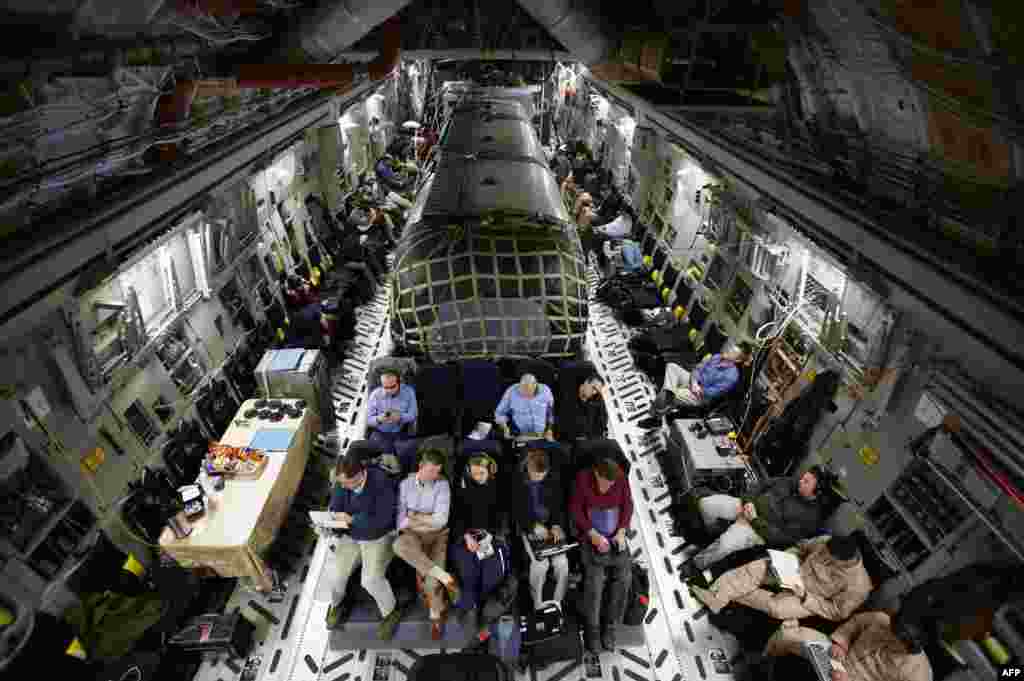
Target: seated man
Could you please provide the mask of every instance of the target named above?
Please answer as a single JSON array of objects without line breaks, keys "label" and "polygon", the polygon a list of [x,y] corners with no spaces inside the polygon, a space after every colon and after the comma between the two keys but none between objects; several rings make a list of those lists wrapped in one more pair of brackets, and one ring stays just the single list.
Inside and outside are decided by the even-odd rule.
[{"label": "seated man", "polygon": [[323,345],[324,323],[320,302],[314,302],[292,311],[290,315],[290,322],[286,347],[312,349],[319,348]]},{"label": "seated man", "polygon": [[[467,468],[455,490],[454,515],[451,522],[451,533],[454,538],[451,553],[460,581],[462,596],[453,606],[463,614],[477,609],[506,576],[510,569],[507,543],[508,518],[497,482],[497,463],[487,455],[481,454],[470,458]],[[482,559],[478,554],[481,548],[480,542],[484,534],[489,535],[492,552]]]},{"label": "seated man", "polygon": [[710,530],[720,521],[732,523],[718,539],[680,567],[680,578],[684,580],[695,576],[712,564],[737,551],[763,544],[773,547],[788,547],[816,535],[825,518],[825,509],[818,492],[818,482],[825,475],[821,467],[816,466],[804,473],[796,480],[786,477],[768,479],[759,483],[741,499],[730,495],[716,494],[701,498],[698,503],[699,511],[705,527]]},{"label": "seated man", "polygon": [[576,185],[574,176],[570,172],[561,183],[561,194],[567,207],[574,207],[576,202],[578,189]]},{"label": "seated man", "polygon": [[700,363],[692,372],[688,372],[679,365],[672,363],[666,365],[664,382],[662,391],[655,400],[653,408],[656,415],[662,415],[680,406],[702,406],[735,389],[740,379],[740,368],[751,361],[753,347],[743,340],[732,352],[713,355]]},{"label": "seated man", "polygon": [[872,611],[857,614],[844,623],[829,637],[816,630],[800,626],[794,621],[784,622],[767,644],[764,654],[770,657],[789,655],[801,655],[804,642],[817,641],[831,645],[830,657],[840,663],[845,670],[832,669],[832,681],[932,681],[933,671],[927,656],[923,651],[924,635],[919,628],[901,620],[899,613],[894,619],[884,612]]},{"label": "seated man", "polygon": [[602,439],[607,436],[608,416],[604,400],[607,388],[602,378],[598,374],[593,374],[580,385],[578,392],[578,402],[576,412],[576,438],[587,440]]},{"label": "seated man", "polygon": [[379,446],[383,452],[396,454],[404,471],[412,470],[415,464],[416,443],[409,430],[416,421],[418,411],[416,395],[412,387],[402,384],[398,370],[385,370],[380,377],[381,385],[373,390],[368,400],[367,425],[374,429],[368,439]]},{"label": "seated man", "polygon": [[430,613],[433,640],[440,640],[442,636],[441,617],[444,611],[444,594],[446,590],[452,603],[459,601],[460,590],[454,577],[445,570],[445,564],[449,533],[448,527],[451,493],[448,481],[442,477],[445,455],[440,450],[426,449],[421,453],[418,470],[400,483],[397,522],[399,536],[394,545],[395,554],[415,568],[424,581],[424,593]]},{"label": "seated man", "polygon": [[401,192],[409,188],[409,181],[398,174],[394,168],[393,158],[386,154],[380,158],[375,166],[375,172],[384,186],[392,190]]},{"label": "seated man", "polygon": [[550,443],[554,441],[553,429],[554,417],[554,397],[550,388],[546,385],[538,383],[536,377],[531,374],[523,374],[519,382],[506,390],[495,411],[495,421],[505,436],[525,440],[546,438]]},{"label": "seated man", "polygon": [[339,460],[336,469],[336,483],[328,507],[335,517],[347,525],[349,531],[337,540],[335,555],[338,574],[332,593],[332,603],[327,612],[327,625],[330,629],[337,625],[340,604],[345,595],[349,579],[355,568],[362,562],[361,586],[372,596],[383,618],[378,630],[380,639],[391,640],[399,622],[400,614],[392,588],[385,575],[393,554],[392,545],[394,541],[396,498],[393,482],[385,472],[376,467],[367,467],[359,457],[346,455]]},{"label": "seated man", "polygon": [[832,536],[828,541],[812,540],[798,546],[802,588],[774,594],[761,586],[771,583],[768,558],[758,559],[724,573],[706,590],[693,585],[689,588],[715,615],[733,601],[764,612],[778,620],[797,620],[816,615],[832,621],[844,621],[865,602],[872,589],[871,580],[863,564],[855,538],[848,536]]},{"label": "seated man", "polygon": [[287,277],[284,292],[285,299],[288,306],[291,310],[302,308],[309,305],[320,302],[320,297],[309,281],[296,274],[292,274]]},{"label": "seated man", "polygon": [[[623,618],[632,576],[632,560],[626,545],[626,530],[630,525],[633,509],[630,487],[621,467],[612,459],[600,459],[591,468],[581,471],[576,478],[570,508],[581,544],[582,561],[585,573],[584,602],[585,645],[591,653],[599,653],[602,647],[609,652],[616,647],[615,628]],[[606,585],[609,590],[607,608],[602,608]],[[611,571],[610,582],[607,574]]]},{"label": "seated man", "polygon": [[[566,518],[564,494],[561,480],[551,470],[548,454],[542,450],[534,449],[529,451],[522,466],[523,474],[518,480],[512,499],[515,515],[522,532],[543,540],[559,543],[565,539]],[[544,605],[543,590],[549,570],[553,570],[555,580],[554,599],[560,606],[565,597],[568,584],[569,566],[567,554],[563,553],[547,558],[535,558],[528,540],[524,535],[523,540],[527,555],[530,559],[529,582],[535,611]]]},{"label": "seated man", "polygon": [[577,196],[574,207],[573,215],[578,227],[585,229],[589,229],[593,221],[596,217],[596,213],[593,209],[594,201],[590,193],[584,191]]},{"label": "seated man", "polygon": [[368,222],[371,228],[376,228],[380,230],[386,238],[389,247],[393,248],[397,243],[393,221],[386,211],[378,207],[370,207]]}]

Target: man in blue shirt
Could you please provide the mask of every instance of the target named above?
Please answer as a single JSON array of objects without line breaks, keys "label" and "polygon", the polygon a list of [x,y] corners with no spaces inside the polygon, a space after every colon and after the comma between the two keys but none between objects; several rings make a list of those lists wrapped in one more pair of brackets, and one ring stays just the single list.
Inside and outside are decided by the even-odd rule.
[{"label": "man in blue shirt", "polygon": [[368,440],[380,447],[383,452],[396,454],[404,470],[410,470],[415,466],[416,444],[411,431],[417,419],[418,409],[416,395],[412,387],[402,384],[398,371],[394,370],[385,370],[380,376],[381,385],[370,394],[368,405],[367,426],[374,429]]},{"label": "man in blue shirt", "polygon": [[690,373],[675,363],[667,364],[662,392],[656,398],[654,408],[656,413],[663,414],[679,406],[693,406],[698,407],[709,403],[735,389],[740,380],[740,368],[751,362],[752,346],[744,340],[731,352],[713,355],[703,361]]},{"label": "man in blue shirt", "polygon": [[535,376],[531,374],[524,374],[518,384],[509,387],[505,392],[495,411],[495,420],[506,436],[537,440],[543,438],[554,442],[553,427],[554,422],[553,413],[554,399],[552,391],[547,385],[539,384]]},{"label": "man in blue shirt", "polygon": [[378,632],[381,639],[390,640],[398,624],[400,615],[392,588],[386,577],[386,570],[393,556],[393,535],[396,525],[396,495],[394,483],[380,468],[367,466],[359,457],[349,454],[340,460],[335,470],[336,482],[328,507],[335,519],[343,523],[347,531],[335,544],[335,557],[338,573],[332,593],[332,603],[327,614],[327,624],[330,629],[337,625],[340,604],[345,595],[349,579],[356,566],[362,563],[361,584],[377,603],[382,619]]}]

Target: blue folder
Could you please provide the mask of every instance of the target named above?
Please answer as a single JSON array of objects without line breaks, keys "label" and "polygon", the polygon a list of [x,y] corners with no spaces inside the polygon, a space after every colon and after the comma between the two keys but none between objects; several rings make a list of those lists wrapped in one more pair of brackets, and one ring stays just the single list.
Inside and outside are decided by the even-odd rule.
[{"label": "blue folder", "polygon": [[249,444],[249,447],[266,451],[286,451],[289,447],[292,439],[294,435],[294,431],[279,429],[263,429],[256,432]]},{"label": "blue folder", "polygon": [[292,371],[298,368],[302,360],[305,350],[303,349],[285,349],[275,351],[270,363],[269,369],[271,372]]}]

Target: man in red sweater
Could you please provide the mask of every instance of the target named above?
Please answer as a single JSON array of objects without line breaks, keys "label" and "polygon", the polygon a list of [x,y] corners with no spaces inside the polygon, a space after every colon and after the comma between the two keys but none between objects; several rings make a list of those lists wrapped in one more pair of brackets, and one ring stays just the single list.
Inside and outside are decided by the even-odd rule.
[{"label": "man in red sweater", "polygon": [[[623,618],[632,575],[630,554],[626,545],[626,530],[632,521],[633,505],[629,484],[620,465],[612,459],[600,459],[591,468],[581,471],[576,478],[570,509],[580,540],[585,575],[584,598],[585,641],[588,651],[599,654],[601,647],[611,652],[616,648],[615,627]],[[607,608],[601,613],[605,587],[610,589]]]}]

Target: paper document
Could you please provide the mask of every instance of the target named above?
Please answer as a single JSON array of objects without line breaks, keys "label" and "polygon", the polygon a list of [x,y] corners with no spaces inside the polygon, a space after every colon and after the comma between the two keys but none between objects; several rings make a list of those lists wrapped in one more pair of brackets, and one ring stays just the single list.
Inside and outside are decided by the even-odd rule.
[{"label": "paper document", "polygon": [[800,573],[800,562],[798,557],[792,554],[782,551],[768,549],[768,553],[771,564],[771,571],[778,580],[780,584],[783,588],[791,589],[795,586],[803,586],[802,579]]},{"label": "paper document", "polygon": [[334,514],[326,511],[310,511],[309,516],[314,525],[332,529],[345,529],[346,525],[341,521],[334,519]]},{"label": "paper document", "polygon": [[484,533],[482,537],[478,539],[478,549],[476,554],[479,559],[483,560],[491,556],[494,552],[492,535],[488,533]]},{"label": "paper document", "polygon": [[468,435],[469,439],[478,440],[484,440],[489,434],[492,427],[490,423],[482,422],[477,422],[475,429]]}]

